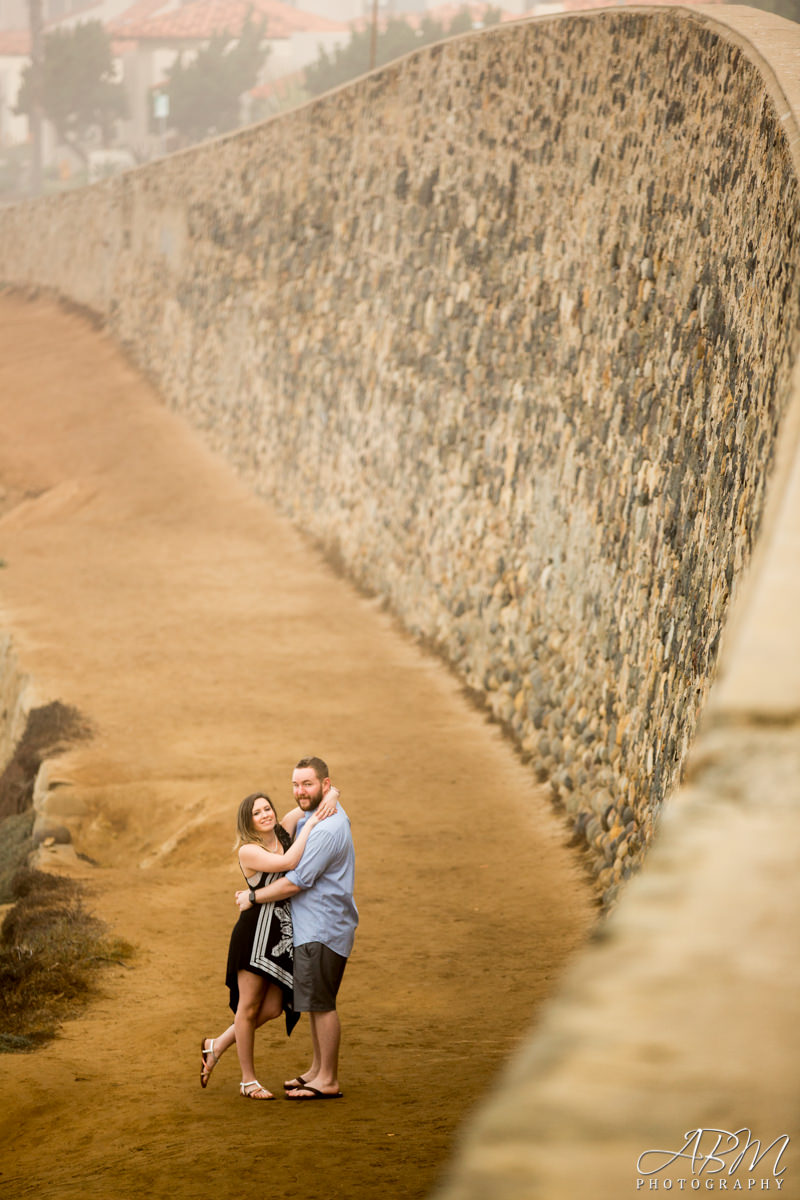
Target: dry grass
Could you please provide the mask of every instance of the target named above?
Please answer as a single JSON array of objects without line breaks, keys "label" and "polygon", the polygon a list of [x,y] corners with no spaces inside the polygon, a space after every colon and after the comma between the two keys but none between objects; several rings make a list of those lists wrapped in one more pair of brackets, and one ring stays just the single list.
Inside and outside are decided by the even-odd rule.
[{"label": "dry grass", "polygon": [[128,944],[107,939],[103,925],[85,909],[79,886],[73,881],[26,867],[31,848],[33,820],[32,801],[36,776],[43,760],[64,750],[71,742],[91,736],[91,729],[76,709],[56,701],[30,711],[24,732],[0,778],[0,902],[14,902],[0,929],[0,1051],[30,1050],[53,1037],[60,1022],[71,1015],[96,992],[98,966],[109,961],[121,962],[133,952]]},{"label": "dry grass", "polygon": [[55,1036],[58,1024],[71,1015],[97,991],[97,972],[102,963],[123,963],[134,952],[128,943],[106,937],[103,924],[84,909],[79,885],[70,880],[27,868],[15,876],[13,891],[16,904],[6,915],[0,933],[0,1052],[32,1049]]},{"label": "dry grass", "polygon": [[26,864],[33,845],[32,833],[34,821],[34,814],[32,809],[0,820],[0,904],[7,904],[13,900],[13,880],[16,875]]}]

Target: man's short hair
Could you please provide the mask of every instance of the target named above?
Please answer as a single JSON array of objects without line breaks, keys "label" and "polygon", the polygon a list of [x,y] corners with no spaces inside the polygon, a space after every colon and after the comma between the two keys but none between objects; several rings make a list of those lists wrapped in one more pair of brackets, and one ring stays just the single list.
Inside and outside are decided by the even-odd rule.
[{"label": "man's short hair", "polygon": [[306,756],[297,763],[295,769],[311,768],[315,773],[320,782],[329,777],[328,765],[321,758],[314,756]]}]

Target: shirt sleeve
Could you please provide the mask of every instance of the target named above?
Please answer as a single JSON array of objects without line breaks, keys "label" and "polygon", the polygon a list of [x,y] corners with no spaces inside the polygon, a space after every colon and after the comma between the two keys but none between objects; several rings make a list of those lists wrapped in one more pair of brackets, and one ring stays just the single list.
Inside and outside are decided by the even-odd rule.
[{"label": "shirt sleeve", "polygon": [[324,823],[320,823],[310,834],[298,866],[286,874],[285,878],[305,891],[313,885],[319,876],[325,872],[336,856],[336,846],[334,837],[324,827]]}]

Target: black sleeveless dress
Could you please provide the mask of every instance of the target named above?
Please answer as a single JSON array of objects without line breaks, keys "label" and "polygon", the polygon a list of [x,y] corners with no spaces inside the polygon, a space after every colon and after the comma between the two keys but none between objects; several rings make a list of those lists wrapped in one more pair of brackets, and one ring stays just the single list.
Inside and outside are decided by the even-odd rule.
[{"label": "black sleeveless dress", "polygon": [[[301,1016],[293,1010],[293,935],[290,902],[287,900],[252,906],[241,914],[230,938],[226,975],[226,982],[230,995],[230,1006],[235,1014],[239,1002],[238,971],[243,970],[250,971],[278,984],[282,991],[287,1033],[289,1035]],[[264,872],[253,888],[266,886],[282,876]]]}]

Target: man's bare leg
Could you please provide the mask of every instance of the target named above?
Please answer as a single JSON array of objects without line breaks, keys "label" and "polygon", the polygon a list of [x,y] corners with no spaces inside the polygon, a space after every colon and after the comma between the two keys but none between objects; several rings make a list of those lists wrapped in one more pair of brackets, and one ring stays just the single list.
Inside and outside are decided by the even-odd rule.
[{"label": "man's bare leg", "polygon": [[327,1012],[313,1012],[309,1014],[312,1032],[312,1041],[315,1048],[315,1061],[318,1061],[318,1071],[304,1075],[305,1088],[298,1088],[290,1091],[290,1097],[295,1099],[314,1098],[314,1091],[334,1095],[339,1095],[338,1065],[341,1030],[338,1014],[335,1009]]},{"label": "man's bare leg", "polygon": [[320,1050],[315,1023],[312,1018],[317,1014],[309,1013],[309,1019],[312,1044],[312,1062],[308,1070],[289,1081],[284,1082],[285,1091],[295,1091],[301,1088],[303,1084],[307,1083],[318,1075],[320,1071]]}]

